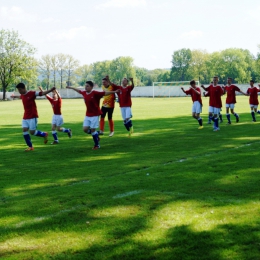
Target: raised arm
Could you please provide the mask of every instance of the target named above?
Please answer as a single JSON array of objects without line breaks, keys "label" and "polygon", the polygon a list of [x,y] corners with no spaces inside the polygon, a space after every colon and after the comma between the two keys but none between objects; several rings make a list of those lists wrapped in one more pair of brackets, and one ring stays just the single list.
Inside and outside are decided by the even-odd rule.
[{"label": "raised arm", "polygon": [[[41,92],[44,92],[43,88],[40,86],[39,89]],[[49,96],[47,93],[46,96]]]},{"label": "raised arm", "polygon": [[44,91],[41,92],[41,95],[45,95],[55,90],[57,88],[53,87],[51,89]]},{"label": "raised arm", "polygon": [[21,99],[20,98],[20,94],[19,96],[12,94],[10,97],[14,99],[17,98]]},{"label": "raised arm", "polygon": [[196,94],[201,95],[201,93],[194,88],[192,86],[191,88]]},{"label": "raised arm", "polygon": [[134,84],[133,78],[131,77],[128,79],[131,81],[132,87],[133,89],[135,87]]},{"label": "raised arm", "polygon": [[186,95],[186,93],[183,87],[181,87],[181,89]]},{"label": "raised arm", "polygon": [[203,86],[205,85],[201,85],[201,89],[202,88],[206,91],[207,91],[205,87]]},{"label": "raised arm", "polygon": [[69,86],[66,86],[67,89],[71,89],[79,93],[80,93],[80,90]]},{"label": "raised arm", "polygon": [[105,96],[112,94],[118,93],[121,91],[118,89],[115,91],[105,91]]}]

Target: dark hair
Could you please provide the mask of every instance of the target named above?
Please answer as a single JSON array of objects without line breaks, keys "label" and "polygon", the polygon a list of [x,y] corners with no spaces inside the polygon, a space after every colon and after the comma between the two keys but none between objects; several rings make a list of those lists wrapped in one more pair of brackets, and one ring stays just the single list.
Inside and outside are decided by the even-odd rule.
[{"label": "dark hair", "polygon": [[16,85],[16,88],[20,89],[18,88],[22,89],[25,89],[26,88],[24,83],[20,83]]},{"label": "dark hair", "polygon": [[90,85],[92,88],[94,85],[95,84],[91,81],[86,81],[86,84]]},{"label": "dark hair", "polygon": [[123,81],[125,79],[128,83],[128,79],[127,78],[123,78]]},{"label": "dark hair", "polygon": [[191,80],[190,83],[190,85],[196,84],[195,80]]},{"label": "dark hair", "polygon": [[233,80],[231,77],[228,77],[228,79]]},{"label": "dark hair", "polygon": [[255,81],[254,80],[250,80],[250,82],[255,83]]},{"label": "dark hair", "polygon": [[218,76],[214,76],[213,78],[220,78]]},{"label": "dark hair", "polygon": [[108,80],[105,76],[102,80],[108,81]]}]

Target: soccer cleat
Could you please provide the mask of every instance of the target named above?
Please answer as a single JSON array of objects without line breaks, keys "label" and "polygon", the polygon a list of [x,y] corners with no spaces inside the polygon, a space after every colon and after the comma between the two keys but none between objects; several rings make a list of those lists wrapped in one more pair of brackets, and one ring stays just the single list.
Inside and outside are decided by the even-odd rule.
[{"label": "soccer cleat", "polygon": [[203,126],[199,126],[198,129],[200,130],[204,128]]},{"label": "soccer cleat", "polygon": [[29,148],[25,149],[25,152],[32,151],[34,150],[34,147],[27,147]]},{"label": "soccer cleat", "polygon": [[92,150],[96,150],[100,148],[100,145],[96,146],[95,145],[92,149]]},{"label": "soccer cleat", "polygon": [[231,123],[231,121],[227,122],[227,125],[230,125]]},{"label": "soccer cleat", "polygon": [[131,125],[130,130],[131,134],[134,133],[133,125],[132,127]]},{"label": "soccer cleat", "polygon": [[45,132],[44,140],[44,144],[47,144],[48,140],[48,132]]},{"label": "soccer cleat", "polygon": [[239,117],[236,117],[236,123],[240,122],[239,121]]},{"label": "soccer cleat", "polygon": [[112,137],[114,134],[114,132],[110,132],[109,137]]},{"label": "soccer cleat", "polygon": [[252,122],[256,122],[256,120],[252,120]]},{"label": "soccer cleat", "polygon": [[219,131],[221,129],[217,127],[218,128],[214,128],[213,131]]},{"label": "soccer cleat", "polygon": [[72,136],[72,130],[70,129],[68,129],[69,133],[68,131],[68,137],[71,138]]},{"label": "soccer cleat", "polygon": [[60,143],[56,140],[55,140],[50,144],[54,145]]}]

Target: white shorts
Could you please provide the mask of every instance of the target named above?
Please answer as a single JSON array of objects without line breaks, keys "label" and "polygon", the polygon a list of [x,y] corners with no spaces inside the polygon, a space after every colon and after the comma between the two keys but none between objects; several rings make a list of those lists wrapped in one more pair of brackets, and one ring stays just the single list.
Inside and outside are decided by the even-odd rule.
[{"label": "white shorts", "polygon": [[255,110],[258,106],[259,105],[254,105],[250,104],[250,108],[255,108]]},{"label": "white shorts", "polygon": [[222,108],[218,108],[210,106],[209,107],[209,113],[211,113],[215,115],[218,115],[220,113],[221,109]]},{"label": "white shorts", "polygon": [[38,119],[37,118],[34,118],[30,119],[23,119],[22,122],[22,128],[28,128],[30,130],[36,130],[37,128]]},{"label": "white shorts", "polygon": [[192,113],[200,114],[202,111],[202,106],[200,102],[199,101],[195,101],[193,104],[192,109]]},{"label": "white shorts", "polygon": [[92,117],[86,116],[83,122],[83,127],[90,127],[91,129],[95,129],[99,127],[99,116],[94,116]]},{"label": "white shorts", "polygon": [[60,126],[63,125],[63,119],[62,115],[53,115],[52,120],[52,125]]},{"label": "white shorts", "polygon": [[123,120],[127,120],[125,119],[130,118],[132,117],[131,107],[121,107],[120,110],[121,108],[121,113]]},{"label": "white shorts", "polygon": [[231,104],[226,104],[226,108],[234,109],[235,108],[235,104],[233,103]]}]

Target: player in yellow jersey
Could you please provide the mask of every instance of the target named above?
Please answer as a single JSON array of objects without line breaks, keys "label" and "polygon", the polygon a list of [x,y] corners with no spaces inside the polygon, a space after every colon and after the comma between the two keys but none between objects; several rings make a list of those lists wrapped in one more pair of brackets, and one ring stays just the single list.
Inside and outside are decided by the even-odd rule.
[{"label": "player in yellow jersey", "polygon": [[[114,109],[115,99],[115,94],[109,94],[111,95],[104,96],[104,97],[101,110],[102,112],[102,114],[100,120],[100,130],[99,134],[101,135],[104,133],[105,121],[106,114],[108,114],[108,120],[109,124],[110,132],[109,136],[112,137],[114,134],[114,123],[112,118]],[[111,86],[107,78],[106,77],[102,79],[102,90],[105,91],[114,91],[114,89],[112,85]]]}]

